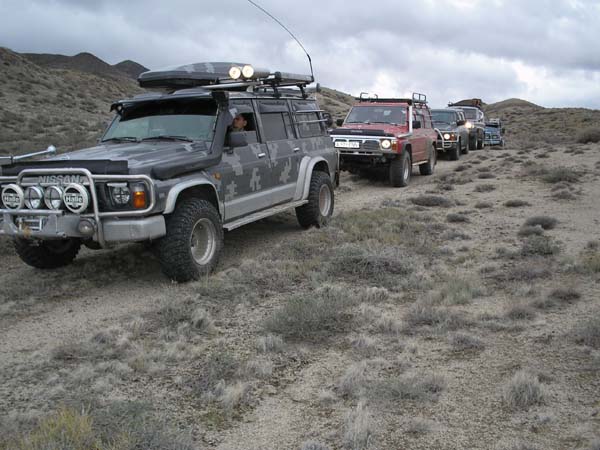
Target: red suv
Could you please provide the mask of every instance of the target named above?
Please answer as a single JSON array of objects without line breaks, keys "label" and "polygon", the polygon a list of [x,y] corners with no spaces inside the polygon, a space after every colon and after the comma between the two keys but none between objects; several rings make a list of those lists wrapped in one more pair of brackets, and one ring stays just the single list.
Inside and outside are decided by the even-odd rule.
[{"label": "red suv", "polygon": [[367,97],[362,94],[357,102],[351,109],[344,121],[338,120],[339,128],[331,130],[330,134],[339,153],[341,170],[358,173],[362,170],[382,167],[387,169],[391,186],[402,187],[408,185],[412,172],[412,167],[418,165],[422,175],[432,175],[436,162],[436,144],[437,134],[433,127],[430,110],[427,105],[426,96],[422,94],[413,94],[412,99]]}]

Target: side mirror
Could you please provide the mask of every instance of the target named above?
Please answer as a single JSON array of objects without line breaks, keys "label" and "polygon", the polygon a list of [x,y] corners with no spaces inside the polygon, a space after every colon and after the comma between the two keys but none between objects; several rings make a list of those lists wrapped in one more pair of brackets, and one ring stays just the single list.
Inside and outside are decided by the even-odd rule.
[{"label": "side mirror", "polygon": [[336,121],[336,125],[339,127],[343,126],[344,120],[342,119],[337,119]]},{"label": "side mirror", "polygon": [[334,124],[333,119],[330,113],[323,113],[322,115],[325,120],[327,127],[330,127]]},{"label": "side mirror", "polygon": [[457,126],[464,126],[466,122],[465,120],[458,120],[457,122]]},{"label": "side mirror", "polygon": [[422,126],[421,121],[415,120],[413,122],[413,129],[418,129],[422,128]]},{"label": "side mirror", "polygon": [[233,131],[229,133],[228,138],[229,146],[232,148],[243,147],[248,145],[248,140],[246,131],[237,131],[235,132]]}]

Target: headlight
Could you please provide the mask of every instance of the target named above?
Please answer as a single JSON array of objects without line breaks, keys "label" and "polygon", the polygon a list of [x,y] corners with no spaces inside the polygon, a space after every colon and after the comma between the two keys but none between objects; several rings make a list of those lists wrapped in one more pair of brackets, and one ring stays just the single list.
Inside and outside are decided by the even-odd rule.
[{"label": "headlight", "polygon": [[232,66],[229,71],[229,75],[231,79],[236,80],[240,78],[242,74],[242,69],[236,66]]},{"label": "headlight", "polygon": [[30,209],[40,209],[43,203],[44,199],[44,192],[42,188],[37,186],[30,186],[25,190],[24,197],[25,195],[24,202],[26,207]]},{"label": "headlight", "polygon": [[253,67],[250,65],[245,65],[242,69],[242,74],[244,78],[252,78],[255,72]]},{"label": "headlight", "polygon": [[127,184],[128,183],[110,183],[108,184],[110,191],[112,200],[116,205],[120,206],[124,206],[130,203],[131,196],[131,192]]},{"label": "headlight", "polygon": [[3,187],[1,196],[3,205],[7,208],[12,209],[22,209],[24,202],[24,193],[21,187],[15,184],[10,184]]},{"label": "headlight", "polygon": [[63,195],[63,191],[61,187],[57,186],[50,186],[45,190],[44,197],[44,202],[47,208],[54,210],[59,210],[62,204]]},{"label": "headlight", "polygon": [[451,137],[452,136],[448,133],[445,133],[443,136],[445,140],[449,140]]},{"label": "headlight", "polygon": [[385,139],[380,142],[381,148],[386,149],[386,150],[391,148],[392,144],[391,140],[387,139]]},{"label": "headlight", "polygon": [[473,128],[473,124],[470,122],[466,122],[465,126],[467,126],[465,127],[469,129]]}]

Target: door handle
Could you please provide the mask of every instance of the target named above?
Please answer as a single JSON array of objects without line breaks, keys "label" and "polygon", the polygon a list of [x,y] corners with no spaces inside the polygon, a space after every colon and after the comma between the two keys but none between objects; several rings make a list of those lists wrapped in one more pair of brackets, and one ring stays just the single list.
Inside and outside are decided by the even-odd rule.
[{"label": "door handle", "polygon": [[266,153],[262,152],[264,153],[260,153],[256,156],[258,156],[258,158],[264,158],[266,155]]},{"label": "door handle", "polygon": [[299,152],[300,150],[300,148],[298,147],[294,148],[293,147],[293,152]]}]

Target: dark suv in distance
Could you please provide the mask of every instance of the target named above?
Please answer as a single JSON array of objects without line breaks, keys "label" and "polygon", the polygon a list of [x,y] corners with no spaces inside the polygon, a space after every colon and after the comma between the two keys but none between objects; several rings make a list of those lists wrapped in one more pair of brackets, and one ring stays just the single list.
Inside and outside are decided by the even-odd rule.
[{"label": "dark suv in distance", "polygon": [[433,123],[435,128],[438,133],[438,138],[436,144],[437,150],[447,153],[450,160],[458,160],[461,153],[466,154],[469,150],[468,143],[469,135],[469,131],[466,126],[466,122],[463,111],[459,109],[445,108],[447,109],[431,109]]},{"label": "dark suv in distance", "polygon": [[481,99],[475,98],[448,104],[448,107],[461,109],[464,113],[465,117],[467,121],[466,126],[469,130],[469,149],[483,149],[485,145],[485,115],[482,109],[483,103]]}]

